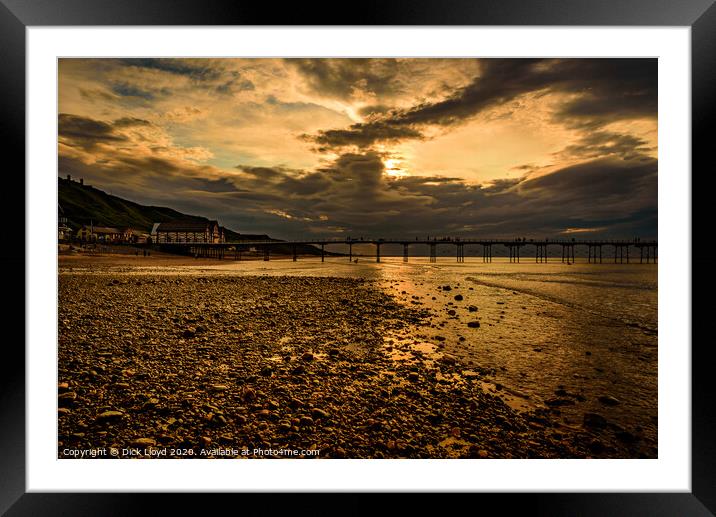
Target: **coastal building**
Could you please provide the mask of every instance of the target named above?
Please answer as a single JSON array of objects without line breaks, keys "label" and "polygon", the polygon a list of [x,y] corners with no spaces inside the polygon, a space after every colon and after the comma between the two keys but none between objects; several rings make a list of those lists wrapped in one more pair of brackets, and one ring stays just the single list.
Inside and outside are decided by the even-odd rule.
[{"label": "coastal building", "polygon": [[155,223],[151,232],[151,238],[154,243],[224,243],[224,228],[219,225],[217,221],[203,221],[189,220],[187,221],[176,221],[161,223]]},{"label": "coastal building", "polygon": [[84,225],[77,231],[77,238],[82,241],[89,242],[116,243],[123,242],[125,233],[121,230],[116,228],[90,225]]},{"label": "coastal building", "polygon": [[68,219],[65,215],[62,207],[58,202],[58,241],[64,241],[72,239],[72,229],[68,225]]},{"label": "coastal building", "polygon": [[139,230],[134,228],[125,228],[123,231],[123,241],[127,243],[134,244],[141,244],[149,242],[150,234],[144,231]]}]

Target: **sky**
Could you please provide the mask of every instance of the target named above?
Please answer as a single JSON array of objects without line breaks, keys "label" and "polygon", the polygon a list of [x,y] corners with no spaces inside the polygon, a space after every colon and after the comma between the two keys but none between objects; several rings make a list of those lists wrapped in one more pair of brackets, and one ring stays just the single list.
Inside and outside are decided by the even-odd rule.
[{"label": "sky", "polygon": [[495,238],[655,238],[657,234],[657,59],[325,59],[218,59],[134,58],[130,59],[59,59],[58,176],[72,175],[102,190],[144,204],[167,206],[189,214],[206,216],[239,233],[266,233],[276,238],[445,236]]}]

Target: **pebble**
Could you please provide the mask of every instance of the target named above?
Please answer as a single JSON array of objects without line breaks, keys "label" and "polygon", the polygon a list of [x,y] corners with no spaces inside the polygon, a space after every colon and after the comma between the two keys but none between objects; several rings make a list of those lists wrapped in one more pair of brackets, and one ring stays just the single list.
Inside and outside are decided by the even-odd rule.
[{"label": "pebble", "polygon": [[146,438],[139,438],[132,441],[130,445],[133,447],[141,448],[144,447],[155,446],[157,442],[153,439],[144,437]]},{"label": "pebble", "polygon": [[313,408],[311,412],[313,418],[319,418],[326,419],[330,416],[327,412],[322,409],[318,408]]},{"label": "pebble", "polygon": [[58,406],[63,407],[72,405],[76,402],[77,398],[77,394],[74,392],[66,392],[58,395]]},{"label": "pebble", "polygon": [[476,321],[470,321],[472,322],[468,322],[467,325],[470,328],[479,328],[480,326],[480,322]]},{"label": "pebble", "polygon": [[615,406],[620,404],[621,402],[617,399],[611,396],[607,395],[605,396],[599,396],[598,399],[599,402],[605,405],[611,406]]},{"label": "pebble", "polygon": [[583,418],[583,422],[585,426],[589,427],[604,428],[607,424],[607,420],[603,416],[596,413],[591,413],[589,412],[584,414]]},{"label": "pebble", "polygon": [[99,414],[95,419],[99,422],[112,421],[119,420],[124,417],[124,413],[117,411],[110,410]]}]

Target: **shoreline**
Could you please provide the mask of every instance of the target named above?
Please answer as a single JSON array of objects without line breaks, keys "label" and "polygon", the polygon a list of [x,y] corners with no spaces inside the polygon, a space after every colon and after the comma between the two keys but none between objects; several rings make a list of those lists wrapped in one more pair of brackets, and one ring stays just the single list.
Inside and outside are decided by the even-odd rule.
[{"label": "shoreline", "polygon": [[70,457],[62,451],[102,447],[145,451],[132,457],[158,458],[157,450],[186,449],[205,459],[201,451],[215,449],[215,458],[246,457],[221,451],[319,449],[321,458],[378,458],[633,457],[634,452],[624,443],[605,439],[604,427],[598,418],[585,427],[561,425],[552,410],[515,411],[504,398],[508,389],[489,383],[486,370],[461,364],[453,355],[418,346],[417,333],[429,331],[429,317],[424,309],[407,306],[378,288],[376,282],[346,278],[293,276],[228,276],[191,272],[187,274],[135,275],[130,272],[78,272],[60,276],[59,429],[58,457]]}]

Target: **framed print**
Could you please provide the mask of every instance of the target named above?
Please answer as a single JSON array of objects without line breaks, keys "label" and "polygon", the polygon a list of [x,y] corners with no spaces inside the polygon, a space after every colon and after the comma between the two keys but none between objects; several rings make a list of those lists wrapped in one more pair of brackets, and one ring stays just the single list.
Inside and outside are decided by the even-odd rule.
[{"label": "framed print", "polygon": [[[8,329],[25,316],[24,348],[15,345],[3,371],[3,510],[10,514],[119,512],[133,504],[168,504],[133,492],[415,492],[519,492],[526,508],[587,514],[709,514],[714,510],[713,416],[707,347],[692,346],[692,317],[709,306],[692,303],[691,278],[709,263],[691,250],[705,236],[704,215],[693,212],[692,188],[707,158],[705,129],[712,120],[716,10],[710,2],[596,5],[585,2],[452,5],[448,10],[426,1],[405,12],[392,3],[364,10],[347,26],[316,6],[296,17],[292,10],[269,13],[259,6],[156,2],[112,4],[66,1],[47,4],[5,1],[1,6],[5,151],[19,160],[4,196],[25,214],[22,246],[7,244],[5,259],[9,269],[25,267],[24,306],[8,304]],[[356,511],[371,500],[354,497]]]}]

